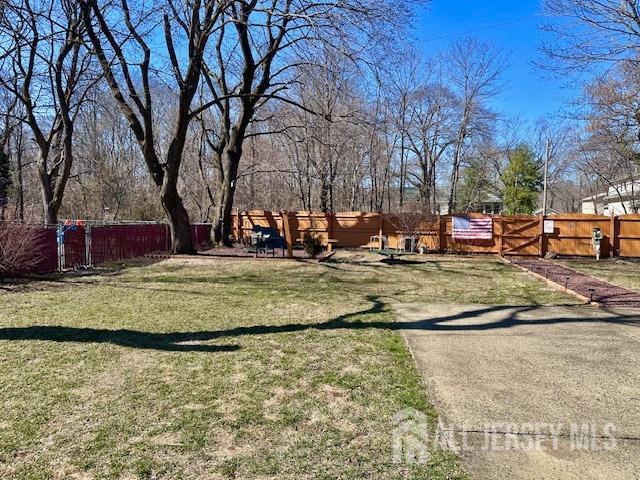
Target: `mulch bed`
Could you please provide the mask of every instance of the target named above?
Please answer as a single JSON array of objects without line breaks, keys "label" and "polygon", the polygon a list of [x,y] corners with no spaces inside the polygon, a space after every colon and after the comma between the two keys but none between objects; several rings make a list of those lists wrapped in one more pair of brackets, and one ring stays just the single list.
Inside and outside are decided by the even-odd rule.
[{"label": "mulch bed", "polygon": [[[199,256],[206,256],[227,258],[255,258],[255,254],[254,251],[244,247],[229,247],[227,248],[213,248],[205,251],[199,252]],[[262,258],[273,259],[271,258],[282,259],[283,257],[282,250],[276,249],[274,258],[271,252],[265,253],[261,252],[257,258]],[[293,259],[301,259],[310,260],[310,258],[302,249],[293,249]],[[328,254],[324,252],[316,258],[321,259]],[[285,254],[284,258],[287,258],[285,250]]]},{"label": "mulch bed", "polygon": [[513,258],[511,262],[543,277],[584,297],[607,307],[623,307],[640,308],[640,293],[603,281],[591,276],[546,260],[522,258]]}]

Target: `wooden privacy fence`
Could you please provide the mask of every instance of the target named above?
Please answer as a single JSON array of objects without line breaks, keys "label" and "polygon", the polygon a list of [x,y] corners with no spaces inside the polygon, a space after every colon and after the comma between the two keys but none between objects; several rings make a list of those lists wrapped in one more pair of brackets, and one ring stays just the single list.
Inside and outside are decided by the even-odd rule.
[{"label": "wooden privacy fence", "polygon": [[[599,227],[603,233],[602,256],[640,257],[640,215],[627,215],[614,217],[580,214],[562,214],[545,216],[503,216],[491,215],[493,222],[493,234],[491,240],[464,240],[454,239],[452,233],[453,215],[429,216],[420,219],[412,230],[417,238],[417,243],[432,252],[500,254],[499,255],[543,256],[549,253],[570,256],[593,256],[591,241],[593,227]],[[247,239],[254,225],[276,228],[291,246],[307,233],[319,236],[326,246],[328,239],[335,239],[338,247],[361,247],[367,245],[373,235],[384,235],[388,240],[390,248],[397,248],[400,238],[404,235],[400,215],[357,212],[324,213],[318,212],[275,212],[255,210],[235,213],[232,233],[237,240]],[[472,218],[487,217],[481,213],[460,215]],[[543,233],[546,219],[549,233]]]}]

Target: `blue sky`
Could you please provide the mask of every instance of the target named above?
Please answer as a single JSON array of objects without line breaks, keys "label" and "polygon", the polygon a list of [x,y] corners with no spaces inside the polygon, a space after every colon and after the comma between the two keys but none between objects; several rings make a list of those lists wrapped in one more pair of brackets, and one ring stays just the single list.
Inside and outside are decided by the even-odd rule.
[{"label": "blue sky", "polygon": [[[543,20],[540,1],[536,0],[433,0],[421,10],[416,22],[415,34],[418,48],[427,56],[432,53],[446,49],[451,42],[466,36],[473,36],[492,42],[508,54],[510,65],[504,76],[508,86],[503,96],[495,101],[494,108],[511,115],[519,114],[525,119],[532,122],[541,117],[554,115],[561,109],[563,100],[569,93],[560,79],[549,79],[549,73],[538,69],[532,62],[543,58],[538,49],[543,34],[537,27]],[[464,33],[478,29],[485,29],[471,33]],[[508,22],[514,22],[507,25],[497,26]],[[444,36],[449,38],[437,39]]]}]

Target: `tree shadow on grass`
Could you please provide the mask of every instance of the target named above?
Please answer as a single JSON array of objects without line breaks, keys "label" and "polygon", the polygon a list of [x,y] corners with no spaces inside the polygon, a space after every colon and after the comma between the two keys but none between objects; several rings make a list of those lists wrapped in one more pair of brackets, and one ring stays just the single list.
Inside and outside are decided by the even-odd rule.
[{"label": "tree shadow on grass", "polygon": [[205,352],[209,353],[224,352],[232,352],[240,349],[239,345],[214,345],[185,343],[196,339],[186,338],[185,334],[167,334],[146,332],[124,329],[115,330],[105,329],[83,328],[60,326],[32,326],[28,327],[12,327],[0,329],[0,340],[35,340],[67,343],[110,343],[121,346],[133,348],[177,352]]},{"label": "tree shadow on grass", "polygon": [[[372,305],[367,309],[345,314],[325,322],[311,323],[289,323],[277,325],[261,325],[243,326],[221,330],[186,332],[156,333],[131,330],[117,330],[53,326],[40,326],[0,328],[0,340],[35,340],[59,342],[98,343],[111,343],[122,346],[134,348],[181,352],[233,352],[239,349],[239,345],[210,345],[198,343],[224,338],[240,338],[246,336],[293,333],[311,330],[323,331],[328,330],[344,330],[376,329],[393,331],[402,330],[414,330],[460,332],[474,332],[515,328],[525,326],[542,326],[565,323],[607,323],[633,325],[640,327],[640,313],[635,312],[623,313],[602,309],[596,311],[609,313],[608,317],[593,317],[588,314],[575,316],[551,316],[537,315],[519,316],[545,307],[535,305],[523,306],[511,306],[505,305],[483,306],[473,309],[439,317],[404,322],[369,320],[363,317],[389,312],[391,308],[376,295],[370,295],[366,298]],[[481,317],[492,312],[504,312],[503,317],[488,323]]]}]

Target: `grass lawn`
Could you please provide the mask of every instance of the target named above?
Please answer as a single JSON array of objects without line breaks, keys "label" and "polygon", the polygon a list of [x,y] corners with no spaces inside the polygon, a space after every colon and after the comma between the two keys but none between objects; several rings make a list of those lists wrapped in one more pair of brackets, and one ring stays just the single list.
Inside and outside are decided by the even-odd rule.
[{"label": "grass lawn", "polygon": [[598,261],[590,258],[588,259],[566,259],[559,261],[566,265],[593,276],[608,282],[640,292],[640,263],[636,263],[618,259],[605,259]]},{"label": "grass lawn", "polygon": [[258,478],[262,479],[373,478],[465,478],[452,454],[436,450],[429,465],[401,466],[391,463],[391,416],[410,406],[436,418],[400,333],[394,328],[394,302],[457,303],[572,303],[577,301],[492,258],[429,257],[430,262],[405,265],[382,265],[376,255],[341,252],[326,264],[280,260],[171,260],[149,265],[131,265],[111,275],[97,275],[33,285],[20,292],[0,293],[0,478],[164,478],[187,479]]}]

